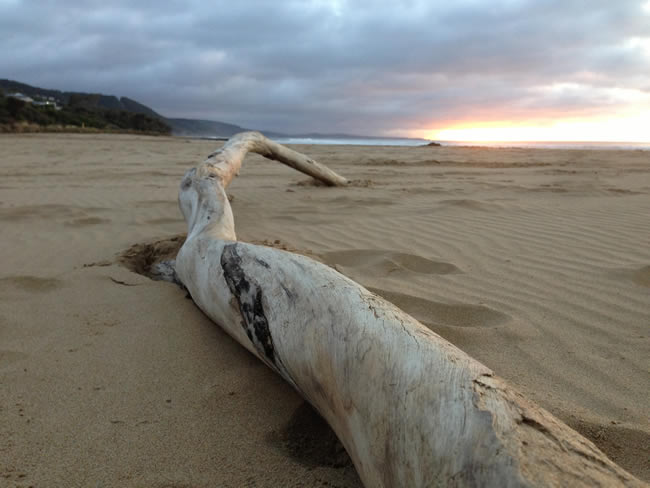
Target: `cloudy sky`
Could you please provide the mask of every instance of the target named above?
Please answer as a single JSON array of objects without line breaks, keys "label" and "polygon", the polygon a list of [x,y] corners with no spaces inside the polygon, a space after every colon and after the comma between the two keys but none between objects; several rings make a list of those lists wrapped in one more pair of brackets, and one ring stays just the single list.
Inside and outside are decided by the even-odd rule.
[{"label": "cloudy sky", "polygon": [[168,116],[221,120],[252,128],[294,132],[337,132],[453,138],[650,140],[650,0],[402,0],[382,1],[360,0],[232,0],[222,1],[0,0],[0,76],[47,88],[115,94],[135,99]]}]

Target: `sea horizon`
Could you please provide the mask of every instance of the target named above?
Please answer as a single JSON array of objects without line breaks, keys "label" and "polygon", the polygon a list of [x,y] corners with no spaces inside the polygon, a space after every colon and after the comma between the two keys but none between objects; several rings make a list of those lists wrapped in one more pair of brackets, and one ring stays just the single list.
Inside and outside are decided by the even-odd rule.
[{"label": "sea horizon", "polygon": [[587,141],[455,141],[433,140],[413,138],[388,137],[384,138],[378,137],[367,138],[359,137],[342,138],[330,137],[282,137],[284,138],[271,138],[280,144],[311,144],[334,145],[358,145],[381,146],[407,146],[411,147],[424,146],[434,142],[443,146],[466,147],[512,148],[557,149],[625,150],[650,150],[650,142]]}]

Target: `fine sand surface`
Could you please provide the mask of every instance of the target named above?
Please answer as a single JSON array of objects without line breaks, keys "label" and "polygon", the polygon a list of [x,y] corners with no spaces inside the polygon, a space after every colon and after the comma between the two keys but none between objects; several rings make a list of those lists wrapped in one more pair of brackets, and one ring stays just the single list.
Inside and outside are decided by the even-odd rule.
[{"label": "fine sand surface", "polygon": [[[120,254],[135,244],[167,239],[186,230],[175,199],[181,176],[220,144],[209,141],[113,135],[0,135],[0,486],[185,487],[360,487],[353,467],[328,428],[289,386],[202,315],[178,287],[133,273],[118,262]],[[239,178],[229,187],[239,239],[276,244],[314,256],[393,302],[514,384],[517,388],[596,443],[610,457],[641,479],[650,480],[650,152],[634,151],[296,146],[300,150],[358,183],[350,188],[315,187],[306,177],[276,163],[249,156]],[[130,263],[145,261],[153,248],[141,245],[130,252]]]}]

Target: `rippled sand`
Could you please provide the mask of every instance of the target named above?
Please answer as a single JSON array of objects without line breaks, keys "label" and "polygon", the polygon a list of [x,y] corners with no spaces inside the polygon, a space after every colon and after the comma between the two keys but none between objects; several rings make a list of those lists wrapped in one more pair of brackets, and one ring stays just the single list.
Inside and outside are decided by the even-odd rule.
[{"label": "rippled sand", "polygon": [[[205,318],[179,288],[133,273],[120,264],[119,255],[134,244],[159,240],[172,247],[181,242],[168,240],[186,230],[175,200],[181,175],[208,155],[218,143],[176,138],[65,134],[61,135],[0,135],[0,222],[2,226],[0,287],[0,485],[177,486],[360,486],[353,468],[326,424],[281,380]],[[650,370],[650,151],[621,151],[329,146],[295,147],[358,183],[352,188],[317,187],[297,172],[257,157],[248,158],[239,178],[229,187],[239,238],[304,252],[332,266],[391,301],[513,383],[516,387],[593,441],[614,460],[642,479],[650,480]]]}]

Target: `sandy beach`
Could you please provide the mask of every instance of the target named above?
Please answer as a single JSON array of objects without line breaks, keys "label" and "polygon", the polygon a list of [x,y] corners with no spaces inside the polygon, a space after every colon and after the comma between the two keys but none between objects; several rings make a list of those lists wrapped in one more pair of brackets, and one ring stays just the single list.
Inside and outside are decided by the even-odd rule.
[{"label": "sandy beach", "polygon": [[[173,246],[186,229],[176,201],[180,178],[222,143],[195,139],[117,135],[32,134],[0,136],[0,222],[2,226],[0,276],[0,486],[187,487],[361,487],[354,469],[332,432],[289,386],[207,319],[178,287],[131,272],[121,256],[134,245],[163,241]],[[327,264],[395,304],[487,366],[593,442],[612,459],[639,478],[650,482],[650,151],[514,149],[455,147],[304,146],[293,147],[357,182],[349,188],[320,188],[302,174],[257,156],[249,156],[238,179],[229,188],[239,238],[302,252]]]}]

